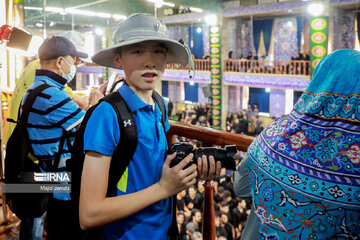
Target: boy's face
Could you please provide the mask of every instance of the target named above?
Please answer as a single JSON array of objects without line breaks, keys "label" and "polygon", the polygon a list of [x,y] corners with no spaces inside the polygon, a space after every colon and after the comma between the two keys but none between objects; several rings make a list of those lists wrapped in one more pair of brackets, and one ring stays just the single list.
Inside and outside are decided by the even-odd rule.
[{"label": "boy's face", "polygon": [[165,70],[167,53],[168,51],[165,45],[155,41],[148,41],[121,47],[121,54],[115,54],[114,63],[117,68],[123,68],[126,77],[126,81],[129,86],[136,92],[142,92],[146,91],[153,90],[158,82],[161,81],[164,70]]}]

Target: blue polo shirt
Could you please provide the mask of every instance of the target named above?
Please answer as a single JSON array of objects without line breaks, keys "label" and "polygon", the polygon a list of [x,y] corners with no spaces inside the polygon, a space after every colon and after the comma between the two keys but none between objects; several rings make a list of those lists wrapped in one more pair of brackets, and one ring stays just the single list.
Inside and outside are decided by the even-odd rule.
[{"label": "blue polo shirt", "polygon": [[[46,83],[51,86],[41,92],[37,98],[36,98],[28,117],[27,128],[29,139],[34,155],[38,160],[47,161],[51,161],[55,159],[55,153],[58,152],[60,140],[64,130],[68,132],[75,131],[75,127],[81,123],[85,113],[69,96],[64,90],[64,85],[67,81],[59,75],[47,70],[36,70],[35,80],[28,90],[24,97],[21,107],[31,91],[37,87]],[[73,144],[74,138],[69,138],[65,140],[59,166],[59,171],[65,171],[65,161],[71,157],[67,141],[70,141],[69,145]],[[54,197],[63,200],[70,200],[70,196],[69,193],[58,193],[54,192]]]},{"label": "blue polo shirt", "polygon": [[[138,143],[133,158],[125,172],[114,190],[114,195],[122,195],[136,192],[146,188],[152,185],[160,180],[162,172],[162,167],[166,156],[167,144],[163,126],[161,122],[161,112],[156,102],[155,111],[152,106],[143,102],[125,83],[118,90],[131,110],[135,120],[138,132]],[[167,238],[167,232],[172,220],[172,202],[170,198],[158,202],[127,218],[107,225],[103,227],[101,239],[132,239],[136,240],[147,239],[155,239],[159,240]],[[120,138],[120,132],[116,113],[111,105],[106,102],[102,102],[93,112],[87,124],[84,137],[84,151],[91,150],[111,157]],[[166,132],[170,127],[166,117]]]}]

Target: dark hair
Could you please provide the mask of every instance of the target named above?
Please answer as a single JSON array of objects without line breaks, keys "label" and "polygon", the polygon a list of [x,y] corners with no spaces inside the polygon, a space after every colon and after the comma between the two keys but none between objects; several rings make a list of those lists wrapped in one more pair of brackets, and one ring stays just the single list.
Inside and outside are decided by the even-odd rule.
[{"label": "dark hair", "polygon": [[223,198],[227,198],[227,197],[231,196],[231,192],[228,190],[224,190],[223,193]]},{"label": "dark hair", "polygon": [[221,207],[225,207],[230,205],[229,204],[228,202],[224,200],[224,201],[221,202]]}]

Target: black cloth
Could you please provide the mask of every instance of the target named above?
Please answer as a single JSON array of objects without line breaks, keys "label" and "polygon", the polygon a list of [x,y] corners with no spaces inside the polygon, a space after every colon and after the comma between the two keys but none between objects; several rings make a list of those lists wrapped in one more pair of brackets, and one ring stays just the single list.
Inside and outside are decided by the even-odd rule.
[{"label": "black cloth", "polygon": [[80,239],[80,230],[79,226],[77,226],[72,222],[73,216],[74,208],[71,201],[66,201],[55,199],[52,196],[49,200],[47,214],[47,240],[53,240],[76,239]]},{"label": "black cloth", "polygon": [[241,223],[246,221],[248,217],[246,213],[246,209],[243,209],[242,213],[238,208],[234,208],[232,212],[233,219],[233,223],[236,228],[240,223]]},{"label": "black cloth", "polygon": [[184,211],[185,201],[185,199],[183,198],[179,200],[178,198],[176,202],[177,208],[179,210],[180,210]]}]

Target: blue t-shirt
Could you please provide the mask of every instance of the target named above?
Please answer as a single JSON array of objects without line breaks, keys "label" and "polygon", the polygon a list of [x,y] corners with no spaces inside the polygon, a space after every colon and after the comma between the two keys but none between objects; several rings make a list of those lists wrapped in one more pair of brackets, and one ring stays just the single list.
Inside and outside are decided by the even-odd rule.
[{"label": "blue t-shirt", "polygon": [[[52,161],[55,159],[55,155],[59,150],[60,140],[63,134],[63,131],[72,132],[76,130],[75,127],[81,123],[85,113],[69,96],[64,90],[64,85],[67,81],[59,75],[47,70],[37,70],[34,82],[25,95],[22,104],[24,103],[29,93],[39,86],[45,84],[45,83],[51,86],[40,93],[36,98],[28,117],[27,128],[29,139],[34,155],[38,160],[47,161]],[[74,137],[70,137],[65,140],[61,156],[61,160],[59,164],[59,171],[65,171],[65,162],[72,156],[67,145],[73,145]],[[54,192],[54,198],[62,200],[70,200],[70,194]]]},{"label": "blue t-shirt", "polygon": [[[151,105],[145,103],[125,84],[118,90],[128,105],[134,116],[138,132],[138,143],[133,157],[114,191],[114,195],[122,195],[136,192],[144,189],[154,184],[160,180],[162,172],[162,168],[166,155],[167,145],[164,128],[161,122],[161,112],[156,102],[155,112]],[[172,204],[171,197],[151,205],[135,214],[122,220],[107,225],[103,227],[101,239],[132,239],[136,240],[147,239],[155,239],[159,240],[167,238],[167,232],[172,220]],[[84,150],[87,151],[91,150],[111,157],[120,138],[120,132],[116,113],[111,105],[106,102],[102,102],[93,112],[87,124],[84,137]],[[166,119],[165,127],[166,131],[170,128],[168,120]]]}]

